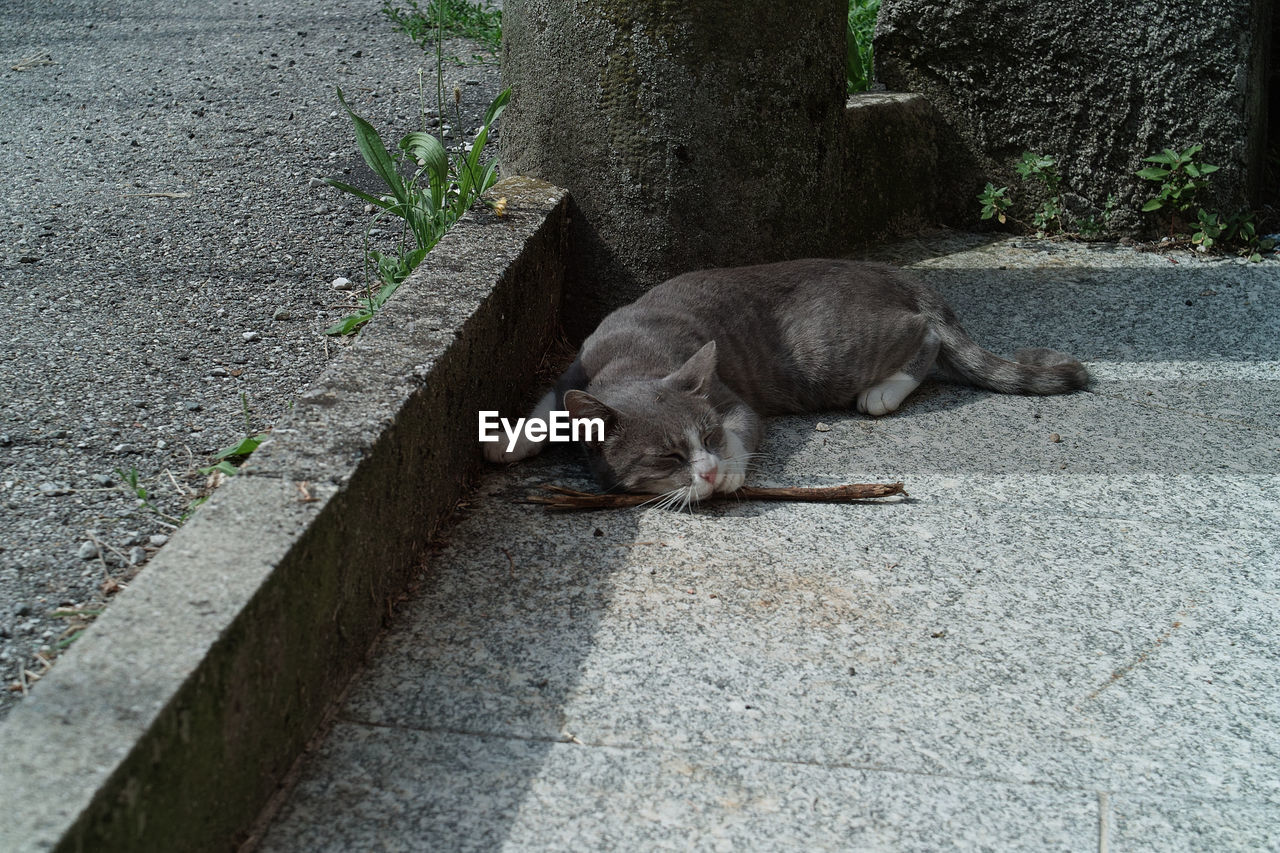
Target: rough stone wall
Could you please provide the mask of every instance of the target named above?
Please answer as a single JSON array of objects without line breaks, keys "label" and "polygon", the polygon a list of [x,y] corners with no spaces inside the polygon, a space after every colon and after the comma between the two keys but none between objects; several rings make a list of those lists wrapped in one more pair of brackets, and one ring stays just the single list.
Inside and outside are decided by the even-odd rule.
[{"label": "rough stone wall", "polygon": [[[1225,211],[1256,200],[1262,179],[1265,112],[1263,90],[1272,0],[1203,0],[1197,3],[1142,0],[883,0],[876,34],[877,75],[891,90],[921,92],[936,106],[950,128],[976,156],[981,173],[972,175],[973,194],[987,177],[999,184],[1018,185],[1012,166],[1024,150],[1055,156],[1080,208],[1100,204],[1113,192],[1122,208],[1135,209],[1149,196],[1152,184],[1132,177],[1142,158],[1163,148],[1204,143],[1203,159],[1223,167],[1214,180],[1218,203]],[[1135,213],[1124,225],[1140,224]]]},{"label": "rough stone wall", "polygon": [[840,0],[697,0],[505,0],[503,74],[514,95],[504,118],[501,145],[504,172],[538,177],[569,189],[575,206],[571,236],[577,263],[570,271],[564,310],[571,337],[581,336],[608,309],[632,300],[651,285],[688,269],[832,253],[829,237],[839,228],[839,132],[844,113],[843,76],[845,3]]}]

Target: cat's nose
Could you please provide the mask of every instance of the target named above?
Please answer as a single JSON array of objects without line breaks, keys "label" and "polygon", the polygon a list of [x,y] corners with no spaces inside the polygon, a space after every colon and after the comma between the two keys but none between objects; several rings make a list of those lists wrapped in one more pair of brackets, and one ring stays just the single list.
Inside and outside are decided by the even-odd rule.
[{"label": "cat's nose", "polygon": [[698,474],[702,479],[714,485],[715,483],[718,470],[715,466],[709,469],[701,472]]}]

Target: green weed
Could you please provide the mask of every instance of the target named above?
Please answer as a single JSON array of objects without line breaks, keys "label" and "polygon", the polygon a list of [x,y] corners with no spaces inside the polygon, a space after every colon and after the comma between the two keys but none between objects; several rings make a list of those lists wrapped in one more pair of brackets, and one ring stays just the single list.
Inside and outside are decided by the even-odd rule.
[{"label": "green weed", "polygon": [[847,90],[849,94],[869,90],[874,82],[873,38],[879,8],[881,0],[850,0],[847,22],[846,62],[847,82]]},{"label": "green weed", "polygon": [[404,0],[405,5],[389,0],[384,0],[382,12],[392,22],[394,29],[407,35],[427,51],[439,37],[463,37],[479,42],[492,51],[497,51],[501,44],[501,10],[492,8],[490,2],[473,2],[469,0],[428,0],[425,11],[416,0]]},{"label": "green weed", "polygon": [[[242,409],[245,425],[245,438],[216,452],[213,457],[219,461],[214,465],[198,469],[200,473],[207,476],[217,471],[229,477],[238,473],[238,468],[269,436],[269,430],[258,432],[253,429],[246,393],[241,392]],[[191,507],[198,506],[198,502]]]},{"label": "green weed", "polygon": [[984,191],[978,195],[978,199],[981,205],[981,218],[985,220],[995,218],[1000,224],[1005,224],[1008,218],[1007,213],[1013,202],[1007,197],[1008,187],[995,187],[991,182],[987,182]]},{"label": "green weed", "polygon": [[1036,229],[1043,234],[1060,233],[1064,230],[1063,217],[1065,202],[1062,196],[1061,179],[1057,171],[1057,164],[1054,158],[1025,151],[1015,169],[1024,180],[1039,182],[1049,196],[1033,214],[1032,221]]},{"label": "green weed", "polygon": [[[1041,236],[1054,235],[1086,236],[1086,230],[1098,237],[1104,230],[1114,205],[1113,198],[1104,210],[1102,220],[1091,218],[1074,224],[1080,228],[1075,234],[1070,231],[1063,181],[1054,158],[1033,152],[1024,152],[1014,168],[1025,184],[1039,184],[1038,194],[1045,197],[1037,209],[1030,211],[1030,226]],[[1009,187],[997,187],[988,182],[977,198],[981,207],[981,219],[995,219],[1002,224],[1012,221],[1027,228],[1027,224],[1013,214],[1013,200],[1009,195]]]},{"label": "green weed", "polygon": [[150,494],[141,481],[136,465],[127,472],[118,468],[114,471],[120,479],[124,488],[134,496],[139,506],[153,513],[162,520],[172,525],[181,525],[190,514],[185,512],[181,517],[175,517],[160,510],[151,500]]},{"label": "green weed", "polygon": [[1150,212],[1170,208],[1170,231],[1176,227],[1178,218],[1187,216],[1195,204],[1197,194],[1208,186],[1207,176],[1219,170],[1218,166],[1193,159],[1204,147],[1200,144],[1195,144],[1181,152],[1167,148],[1161,152],[1144,158],[1143,162],[1157,164],[1135,171],[1136,176],[1158,183],[1157,194],[1142,205],[1141,212]]},{"label": "green weed", "polygon": [[[394,255],[366,248],[366,267],[381,283],[376,293],[370,283],[365,296],[358,299],[358,310],[325,330],[326,335],[345,335],[353,333],[376,313],[445,233],[496,180],[496,161],[482,159],[491,128],[510,101],[510,89],[504,91],[491,103],[469,148],[449,154],[439,138],[424,131],[410,132],[399,141],[395,154],[389,153],[378,131],[350,108],[339,88],[336,96],[352,120],[361,157],[388,189],[386,195],[373,195],[332,177],[325,179],[331,186],[361,199],[379,210],[369,228],[387,214],[401,219],[400,240]],[[410,178],[402,177],[401,168],[412,173]]]},{"label": "green weed", "polygon": [[[1134,172],[1137,176],[1158,184],[1156,194],[1141,206],[1143,212],[1164,211],[1168,216],[1168,227],[1171,238],[1184,224],[1191,229],[1190,242],[1200,253],[1230,247],[1253,262],[1262,261],[1262,253],[1273,249],[1276,241],[1259,235],[1256,220],[1252,211],[1243,211],[1228,215],[1199,206],[1198,198],[1209,185],[1208,176],[1220,170],[1218,166],[1196,159],[1204,146],[1196,143],[1181,151],[1169,148],[1144,158],[1143,162],[1154,164]],[[1192,209],[1196,211],[1194,222],[1191,216]],[[1184,231],[1181,239],[1188,239]]]},{"label": "green weed", "polygon": [[1196,229],[1191,236],[1191,242],[1201,252],[1208,252],[1216,246],[1220,248],[1224,245],[1235,248],[1239,254],[1254,262],[1261,262],[1263,251],[1270,251],[1275,245],[1275,240],[1258,235],[1256,221],[1253,212],[1244,212],[1225,217],[1218,213],[1200,208],[1197,213]]}]

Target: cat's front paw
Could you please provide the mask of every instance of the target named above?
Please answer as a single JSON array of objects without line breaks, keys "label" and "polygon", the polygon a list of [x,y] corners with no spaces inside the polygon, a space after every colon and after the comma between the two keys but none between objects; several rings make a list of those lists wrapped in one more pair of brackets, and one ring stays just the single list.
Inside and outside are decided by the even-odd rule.
[{"label": "cat's front paw", "polygon": [[527,441],[522,434],[512,448],[508,449],[508,442],[504,440],[483,443],[483,451],[485,459],[491,463],[500,464],[516,462],[538,454],[542,448],[542,442]]}]

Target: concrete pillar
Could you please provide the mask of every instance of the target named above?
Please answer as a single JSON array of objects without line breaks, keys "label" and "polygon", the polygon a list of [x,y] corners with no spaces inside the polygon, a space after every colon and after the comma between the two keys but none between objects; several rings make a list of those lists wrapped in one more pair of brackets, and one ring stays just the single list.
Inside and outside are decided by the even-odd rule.
[{"label": "concrete pillar", "polygon": [[575,337],[589,330],[604,313],[674,274],[697,268],[839,252],[840,148],[838,140],[844,108],[845,0],[505,0],[503,76],[514,95],[502,122],[501,149],[504,172],[530,175],[569,188],[576,206],[571,234],[577,265],[571,270],[565,304],[566,326]]}]

